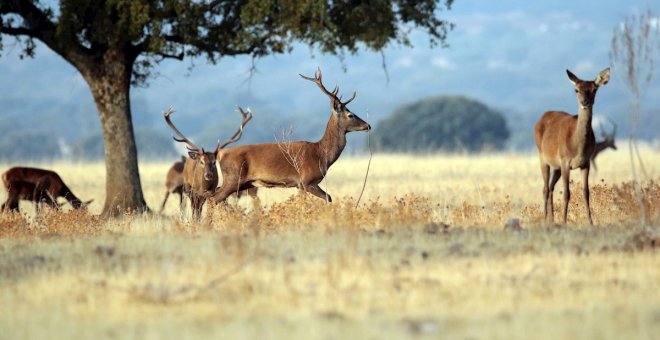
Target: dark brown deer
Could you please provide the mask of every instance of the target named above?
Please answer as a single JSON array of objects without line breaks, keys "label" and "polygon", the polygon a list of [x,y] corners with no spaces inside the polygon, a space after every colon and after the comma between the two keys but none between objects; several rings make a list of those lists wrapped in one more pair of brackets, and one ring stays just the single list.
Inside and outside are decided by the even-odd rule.
[{"label": "dark brown deer", "polygon": [[238,110],[243,117],[242,122],[235,134],[222,145],[218,144],[214,151],[206,151],[193,143],[182,134],[171,121],[170,117],[174,110],[171,106],[167,111],[163,113],[166,122],[179,138],[173,137],[175,141],[186,143],[189,157],[185,160],[183,171],[183,192],[190,198],[193,218],[198,219],[200,218],[203,205],[216,189],[218,184],[218,174],[216,166],[216,154],[227,146],[239,140],[242,135],[244,127],[252,118],[253,114],[249,108],[246,113],[240,106]]},{"label": "dark brown deer", "polygon": [[539,153],[541,170],[544,182],[543,192],[544,200],[544,214],[547,222],[553,223],[553,193],[555,185],[560,177],[563,178],[564,188],[564,199],[563,222],[566,223],[567,219],[568,204],[570,199],[569,181],[571,169],[581,169],[583,180],[583,191],[589,224],[593,225],[590,208],[588,179],[590,167],[590,161],[595,149],[596,142],[592,126],[592,112],[597,90],[609,81],[610,71],[608,67],[600,73],[594,81],[585,81],[580,79],[568,70],[566,71],[570,80],[574,85],[579,107],[577,115],[571,115],[565,112],[555,111],[545,112],[536,124],[534,137]]},{"label": "dark brown deer", "polygon": [[47,205],[54,209],[58,209],[61,205],[54,200],[48,193],[47,190],[50,185],[50,181],[46,179],[35,185],[34,183],[22,181],[12,181],[7,183],[8,188],[7,193],[7,199],[0,207],[0,211],[19,211],[19,200],[26,200],[34,203],[36,213],[39,214],[42,203]]},{"label": "dark brown deer", "polygon": [[299,75],[304,79],[314,82],[330,100],[331,114],[323,137],[317,142],[299,141],[279,143],[270,143],[239,146],[218,151],[217,157],[223,176],[222,186],[217,190],[212,199],[216,202],[223,202],[231,193],[256,187],[297,187],[331,203],[331,197],[319,187],[329,168],[338,158],[346,145],[346,133],[353,131],[367,131],[371,126],[349,110],[347,106],[356,96],[355,91],[349,100],[342,102],[337,95],[340,88],[336,87],[332,92],[327,90],[323,84],[321,70],[317,69],[315,77],[307,77]]},{"label": "dark brown deer", "polygon": [[617,125],[611,121],[610,122],[613,126],[612,132],[607,133],[601,123],[600,125],[601,133],[603,140],[596,143],[594,151],[591,157],[591,162],[597,171],[597,167],[595,159],[600,153],[608,148],[612,148],[613,150],[617,150],[615,143],[615,138]]},{"label": "dark brown deer", "polygon": [[[73,193],[56,172],[49,170],[27,167],[13,167],[2,174],[2,180],[5,188],[9,193],[12,183],[19,182],[24,182],[31,183],[35,189],[40,188],[45,188],[46,193],[51,199],[56,201],[58,197],[63,197],[71,204],[74,209],[79,209],[84,208],[94,200],[83,202],[76,196]],[[46,181],[48,185],[45,185]],[[39,197],[41,200],[43,197]]]},{"label": "dark brown deer", "polygon": [[186,157],[181,155],[181,161],[178,161],[173,164],[168,171],[166,177],[166,193],[163,201],[161,206],[160,213],[164,210],[166,203],[170,194],[179,194],[179,205],[182,212],[184,207],[183,200],[183,185],[184,187],[183,173],[184,165],[186,161]]}]

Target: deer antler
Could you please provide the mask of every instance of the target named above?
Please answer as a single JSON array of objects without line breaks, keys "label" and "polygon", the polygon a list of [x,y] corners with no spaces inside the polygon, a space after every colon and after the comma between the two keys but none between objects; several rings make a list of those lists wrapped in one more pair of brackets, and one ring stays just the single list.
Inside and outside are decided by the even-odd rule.
[{"label": "deer antler", "polygon": [[314,77],[308,77],[301,74],[299,74],[302,78],[313,82],[328,96],[332,99],[334,100],[338,100],[339,102],[339,98],[337,98],[338,90],[339,92],[339,86],[335,86],[334,90],[331,92],[326,89],[322,82],[322,74],[321,72],[320,67],[318,67]]},{"label": "deer antler", "polygon": [[299,74],[302,78],[313,82],[327,95],[333,100],[336,100],[344,106],[354,100],[356,96],[355,90],[351,98],[345,102],[341,102],[341,97],[338,98],[337,95],[339,91],[339,87],[335,86],[334,90],[331,92],[326,89],[322,82],[322,74],[319,66],[314,77],[309,77]]},{"label": "deer antler", "polygon": [[240,106],[237,106],[237,110],[243,117],[242,122],[235,134],[221,146],[218,142],[218,146],[216,148],[216,152],[219,150],[224,148],[230,144],[234,143],[239,140],[242,136],[244,127],[252,118],[253,114],[250,108],[248,108],[246,113]]},{"label": "deer antler", "polygon": [[601,131],[601,135],[603,138],[607,138],[607,134],[603,126],[602,122],[599,122],[599,126]]},{"label": "deer antler", "polygon": [[609,118],[607,118],[610,123],[611,125],[612,123],[613,129],[611,135],[613,138],[616,135],[617,125],[615,122],[608,117]]},{"label": "deer antler", "polygon": [[357,91],[354,91],[352,97],[348,100],[346,102],[342,102],[343,107],[344,106],[348,104],[355,99],[357,93],[355,92]]},{"label": "deer antler", "polygon": [[187,148],[191,151],[198,151],[203,150],[197,146],[185,137],[175,126],[171,121],[170,119],[170,115],[175,112],[175,111],[172,106],[170,106],[167,111],[163,112],[163,115],[167,123],[172,129],[180,138],[173,137],[174,140],[178,142],[182,142],[187,144]]}]

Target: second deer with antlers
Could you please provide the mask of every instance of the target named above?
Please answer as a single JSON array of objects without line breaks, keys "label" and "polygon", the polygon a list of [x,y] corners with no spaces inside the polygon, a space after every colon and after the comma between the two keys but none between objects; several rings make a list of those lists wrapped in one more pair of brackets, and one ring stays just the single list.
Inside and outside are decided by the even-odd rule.
[{"label": "second deer with antlers", "polygon": [[599,142],[597,142],[595,146],[594,151],[591,157],[591,162],[597,171],[597,166],[595,160],[598,155],[603,151],[611,147],[613,150],[617,150],[615,142],[615,138],[617,126],[615,123],[610,120],[611,125],[612,124],[613,128],[611,132],[607,133],[601,123],[600,125],[602,138],[604,139]]},{"label": "second deer with antlers", "polygon": [[228,145],[234,143],[239,140],[248,121],[252,119],[252,111],[248,108],[247,113],[239,106],[238,110],[243,117],[241,125],[234,135],[222,145],[218,144],[215,150],[211,152],[204,150],[193,143],[180,132],[171,121],[170,117],[174,110],[171,106],[163,115],[167,123],[179,138],[173,137],[175,141],[186,143],[189,157],[185,161],[183,169],[183,192],[190,198],[193,218],[198,220],[201,215],[203,205],[207,199],[215,190],[218,184],[218,174],[216,166],[216,154]]},{"label": "second deer with antlers", "polygon": [[218,151],[217,157],[223,176],[223,183],[212,198],[216,202],[222,202],[232,193],[255,187],[297,187],[327,201],[331,202],[331,197],[319,187],[319,183],[323,180],[329,167],[338,159],[346,144],[346,133],[353,131],[366,131],[370,129],[370,125],[349,110],[347,106],[356,96],[355,91],[351,98],[343,103],[337,95],[339,91],[338,86],[331,92],[326,89],[322,82],[321,70],[317,69],[315,77],[307,77],[299,75],[304,79],[314,82],[330,100],[331,114],[323,137],[317,142],[300,141],[281,143],[270,143],[239,146],[228,149]]},{"label": "second deer with antlers", "polygon": [[564,185],[564,199],[563,222],[566,223],[567,219],[568,204],[570,199],[569,182],[571,169],[581,169],[583,180],[583,191],[589,224],[593,224],[590,210],[588,178],[590,167],[590,161],[595,149],[595,138],[592,126],[592,110],[598,88],[609,81],[610,71],[608,67],[600,72],[595,81],[585,81],[580,79],[568,70],[566,71],[570,81],[574,84],[579,107],[577,115],[571,115],[565,112],[555,111],[546,111],[535,125],[534,136],[539,153],[541,169],[544,182],[543,192],[544,200],[544,212],[546,221],[553,223],[553,191],[556,183],[562,176]]}]

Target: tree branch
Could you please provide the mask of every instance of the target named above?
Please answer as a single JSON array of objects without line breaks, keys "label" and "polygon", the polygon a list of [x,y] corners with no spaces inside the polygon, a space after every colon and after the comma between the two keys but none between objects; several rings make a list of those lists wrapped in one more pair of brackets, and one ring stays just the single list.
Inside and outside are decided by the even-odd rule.
[{"label": "tree branch", "polygon": [[88,59],[91,52],[76,40],[69,41],[65,42],[56,36],[56,24],[49,19],[47,13],[39,8],[30,0],[6,0],[1,8],[3,14],[15,14],[19,16],[23,19],[23,27],[12,27],[2,26],[1,28],[3,33],[15,36],[20,35],[25,35],[40,40],[55,52],[63,57],[77,68],[82,71],[88,68]]},{"label": "tree branch", "polygon": [[166,59],[175,59],[181,61],[184,59],[184,52],[181,52],[177,54],[172,54],[161,52],[157,53],[155,53],[156,55],[161,57],[161,60]]},{"label": "tree branch", "polygon": [[16,27],[0,26],[0,33],[6,34],[14,36],[24,35],[27,36],[34,38],[36,37],[36,32],[33,30],[29,29],[25,27]]}]

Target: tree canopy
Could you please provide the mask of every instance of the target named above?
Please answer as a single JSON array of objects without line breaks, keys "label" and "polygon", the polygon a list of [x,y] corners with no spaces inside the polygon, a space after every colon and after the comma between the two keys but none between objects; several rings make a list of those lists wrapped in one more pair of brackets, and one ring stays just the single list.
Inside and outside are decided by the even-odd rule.
[{"label": "tree canopy", "polygon": [[502,114],[477,101],[460,96],[438,96],[411,103],[399,108],[378,124],[373,134],[373,142],[377,149],[388,151],[405,152],[416,151],[414,152],[439,150],[448,151],[477,151],[488,148],[501,149],[509,136],[509,132]]},{"label": "tree canopy", "polygon": [[24,56],[33,57],[35,53],[34,39],[38,39],[76,66],[84,56],[99,60],[109,50],[119,48],[133,59],[141,58],[132,68],[133,84],[143,84],[150,74],[151,67],[165,58],[183,59],[187,57],[205,56],[213,64],[224,56],[249,55],[257,57],[289,51],[295,41],[319,48],[324,53],[338,54],[355,53],[362,47],[377,52],[392,42],[410,46],[408,37],[413,27],[427,31],[431,45],[442,44],[453,25],[437,16],[442,8],[449,9],[454,0],[437,1],[425,0],[412,2],[403,0],[385,1],[269,0],[209,0],[205,1],[181,0],[60,0],[57,7],[54,1],[4,0],[0,4],[0,32],[17,37],[22,43]]}]

